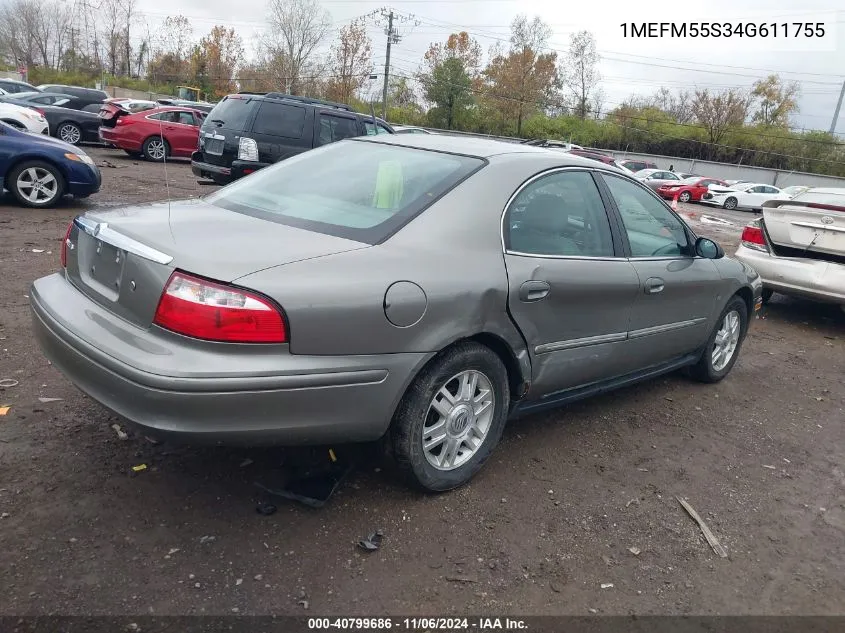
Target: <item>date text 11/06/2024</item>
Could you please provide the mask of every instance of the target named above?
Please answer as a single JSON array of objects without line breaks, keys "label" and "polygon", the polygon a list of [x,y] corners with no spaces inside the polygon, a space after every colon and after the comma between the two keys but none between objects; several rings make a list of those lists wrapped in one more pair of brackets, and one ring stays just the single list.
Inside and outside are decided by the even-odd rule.
[{"label": "date text 11/06/2024", "polygon": [[385,617],[377,618],[308,618],[308,630],[325,630],[342,629],[360,631],[365,630],[374,631],[455,631],[478,630],[524,630],[529,628],[527,624],[523,619],[504,617],[476,617],[472,618],[456,617],[445,618],[429,617],[395,618]]},{"label": "date text 11/06/2024", "polygon": [[797,22],[767,23],[745,22],[688,22],[677,23],[657,22],[627,23],[620,23],[624,38],[728,38],[732,37],[769,38],[817,39],[825,37],[825,22]]}]

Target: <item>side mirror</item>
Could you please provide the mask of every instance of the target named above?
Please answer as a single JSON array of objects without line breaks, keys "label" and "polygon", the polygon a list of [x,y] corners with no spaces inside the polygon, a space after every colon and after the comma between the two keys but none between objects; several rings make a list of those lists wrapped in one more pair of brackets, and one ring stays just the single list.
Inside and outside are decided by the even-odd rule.
[{"label": "side mirror", "polygon": [[699,237],[695,243],[695,251],[697,256],[709,259],[721,259],[725,254],[721,246],[709,238]]}]

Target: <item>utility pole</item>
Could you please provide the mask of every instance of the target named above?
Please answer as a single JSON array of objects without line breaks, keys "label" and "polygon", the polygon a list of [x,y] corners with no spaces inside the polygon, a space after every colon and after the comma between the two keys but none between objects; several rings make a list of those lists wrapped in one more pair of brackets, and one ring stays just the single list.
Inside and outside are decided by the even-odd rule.
[{"label": "utility pole", "polygon": [[[834,113],[829,132],[832,136],[835,132],[841,108],[843,101],[843,97],[845,97],[845,80],[843,83],[840,93],[837,105]],[[389,46],[388,48],[388,58],[389,56]]]},{"label": "utility pole", "polygon": [[393,31],[394,15],[392,9],[388,15],[388,25],[385,32],[387,36],[386,55],[383,90],[383,110],[382,119],[387,120],[387,106],[390,68],[391,46],[394,41],[398,43],[400,39],[398,34]]},{"label": "utility pole", "polygon": [[402,37],[399,33],[396,24],[398,22],[414,22],[415,26],[421,24],[414,16],[397,13],[393,9],[385,8],[381,8],[363,17],[366,19],[371,19],[378,23],[383,19],[387,19],[387,24],[384,28],[384,32],[387,37],[386,54],[383,82],[383,98],[382,117],[386,119],[387,115],[388,95],[390,74],[391,52],[391,48],[393,44],[397,44],[401,41]]}]

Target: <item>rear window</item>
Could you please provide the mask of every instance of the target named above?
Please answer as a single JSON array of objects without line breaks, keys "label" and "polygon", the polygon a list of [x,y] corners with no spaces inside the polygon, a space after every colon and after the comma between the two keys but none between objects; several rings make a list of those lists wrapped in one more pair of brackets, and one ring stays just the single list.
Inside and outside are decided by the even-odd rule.
[{"label": "rear window", "polygon": [[253,107],[256,102],[245,99],[227,97],[216,106],[212,110],[206,121],[227,129],[240,131],[244,129]]},{"label": "rear window", "polygon": [[442,195],[485,164],[482,159],[370,142],[344,141],[312,150],[263,169],[207,196],[205,200],[219,207],[296,227],[372,244],[383,241]]},{"label": "rear window", "polygon": [[845,188],[839,192],[820,192],[811,190],[800,193],[792,199],[803,202],[841,206],[845,207]]}]

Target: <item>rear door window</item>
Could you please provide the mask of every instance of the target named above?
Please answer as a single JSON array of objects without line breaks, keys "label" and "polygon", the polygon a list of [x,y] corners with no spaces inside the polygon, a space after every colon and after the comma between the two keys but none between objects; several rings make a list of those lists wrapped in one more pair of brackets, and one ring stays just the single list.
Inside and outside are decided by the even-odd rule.
[{"label": "rear door window", "polygon": [[306,113],[305,108],[268,101],[263,101],[260,105],[252,131],[257,134],[264,134],[294,139],[302,139]]},{"label": "rear door window", "polygon": [[178,122],[186,125],[195,126],[196,122],[192,113],[188,112],[178,112]]},{"label": "rear door window", "polygon": [[324,113],[320,113],[319,122],[319,130],[318,145],[324,145],[338,141],[347,138],[355,137],[360,135],[357,125],[357,119],[342,117]]},{"label": "rear door window", "polygon": [[257,102],[239,98],[226,98],[213,108],[208,117],[208,121],[222,128],[236,131],[240,131],[244,129],[254,107]]}]

